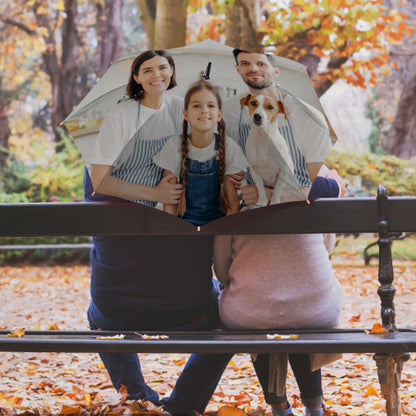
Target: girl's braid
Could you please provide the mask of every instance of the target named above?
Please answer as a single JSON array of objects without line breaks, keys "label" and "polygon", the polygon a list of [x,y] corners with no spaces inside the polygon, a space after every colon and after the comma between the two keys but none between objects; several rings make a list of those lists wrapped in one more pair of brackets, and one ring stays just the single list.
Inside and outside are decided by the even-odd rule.
[{"label": "girl's braid", "polygon": [[223,119],[222,119],[217,123],[217,128],[219,136],[218,149],[219,162],[220,182],[222,184],[224,180],[225,172],[225,168],[226,162],[225,158],[226,154],[225,145],[225,123]]},{"label": "girl's braid", "polygon": [[[189,151],[188,142],[188,121],[184,119],[183,122],[183,129],[181,145],[181,182],[185,189],[186,186],[187,168],[187,159]],[[185,190],[182,192],[181,198],[179,204],[178,215],[183,216],[186,210],[186,203]]]}]

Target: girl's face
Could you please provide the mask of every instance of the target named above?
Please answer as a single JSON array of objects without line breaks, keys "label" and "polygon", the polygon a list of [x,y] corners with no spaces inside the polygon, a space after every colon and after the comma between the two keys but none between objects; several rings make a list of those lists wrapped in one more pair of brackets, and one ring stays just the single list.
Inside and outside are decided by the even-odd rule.
[{"label": "girl's face", "polygon": [[142,63],[137,74],[138,75],[133,75],[134,80],[139,84],[141,84],[146,94],[157,95],[161,94],[168,88],[173,72],[173,70],[166,58],[161,56],[156,56]]},{"label": "girl's face", "polygon": [[188,109],[184,109],[184,117],[191,125],[192,132],[206,132],[213,131],[218,122],[222,119],[223,112],[219,107],[217,100],[214,94],[207,90],[201,90],[194,93],[191,97],[189,102]]}]

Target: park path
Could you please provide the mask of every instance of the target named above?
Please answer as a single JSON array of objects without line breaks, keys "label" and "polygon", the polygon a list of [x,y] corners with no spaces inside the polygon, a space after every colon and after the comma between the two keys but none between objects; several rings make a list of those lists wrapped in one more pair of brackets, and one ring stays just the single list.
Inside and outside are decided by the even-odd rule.
[{"label": "park path", "polygon": [[[0,415],[84,415],[137,414],[140,408],[137,403],[130,403],[128,408],[121,411],[117,405],[122,399],[122,395],[114,391],[106,373],[96,354],[0,353]],[[89,268],[83,266],[65,267],[25,267],[0,267],[0,288],[2,296],[2,306],[0,312],[0,328],[23,327],[27,329],[84,329],[88,327],[85,314],[89,298]],[[323,369],[323,380],[326,403],[332,415],[385,415],[384,406],[377,380],[375,363],[369,354],[344,354],[343,358]],[[379,320],[379,302],[375,294],[377,289],[377,266],[364,267],[362,259],[356,255],[342,253],[332,259],[335,273],[344,288],[344,302],[342,318],[342,325],[346,327],[370,327]],[[250,415],[271,415],[264,401],[248,355],[238,354],[230,363],[206,411],[214,415],[222,407],[227,405],[237,407]],[[188,356],[179,354],[142,354],[141,358],[146,381],[162,395],[168,394]],[[414,295],[416,291],[416,263],[401,261],[395,264],[395,284],[399,301],[396,305],[397,323],[416,327],[416,318],[414,312]],[[404,367],[401,392],[403,415],[416,415],[416,358],[414,354]],[[294,378],[291,374],[288,380],[288,393],[297,416],[303,414]],[[157,409],[147,407],[142,413],[157,413]]]}]

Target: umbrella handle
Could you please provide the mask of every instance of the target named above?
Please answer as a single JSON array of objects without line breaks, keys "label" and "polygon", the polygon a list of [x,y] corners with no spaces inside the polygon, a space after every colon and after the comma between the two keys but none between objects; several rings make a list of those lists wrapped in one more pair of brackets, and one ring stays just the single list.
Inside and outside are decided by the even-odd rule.
[{"label": "umbrella handle", "polygon": [[207,66],[203,75],[203,79],[208,80],[209,80],[210,76],[211,64],[211,62],[208,62]]}]

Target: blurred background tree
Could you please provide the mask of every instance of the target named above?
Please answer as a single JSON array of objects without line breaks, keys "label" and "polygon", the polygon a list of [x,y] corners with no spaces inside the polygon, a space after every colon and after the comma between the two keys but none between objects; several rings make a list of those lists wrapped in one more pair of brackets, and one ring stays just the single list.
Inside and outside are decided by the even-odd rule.
[{"label": "blurred background tree", "polygon": [[[48,164],[32,149],[43,149],[50,158],[56,152],[78,158],[58,126],[103,74],[113,60],[125,54],[149,48],[172,48],[210,38],[229,45],[249,50],[271,52],[303,63],[307,68],[318,95],[323,95],[337,80],[343,80],[364,90],[374,91],[367,113],[374,125],[371,134],[372,150],[408,158],[416,154],[416,77],[414,73],[415,37],[413,30],[415,17],[414,3],[395,0],[217,0],[18,0],[0,3],[0,176],[0,194],[6,173],[20,185],[14,190],[30,199],[48,198],[53,191],[73,199],[73,191],[63,192],[62,183],[57,187],[45,185],[54,175],[38,175],[36,180],[31,172],[35,169],[48,169]],[[73,176],[67,176],[67,187],[71,186]],[[76,169],[82,170],[82,159]],[[59,172],[64,178],[69,172]]]}]

